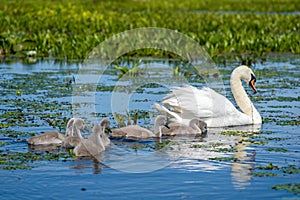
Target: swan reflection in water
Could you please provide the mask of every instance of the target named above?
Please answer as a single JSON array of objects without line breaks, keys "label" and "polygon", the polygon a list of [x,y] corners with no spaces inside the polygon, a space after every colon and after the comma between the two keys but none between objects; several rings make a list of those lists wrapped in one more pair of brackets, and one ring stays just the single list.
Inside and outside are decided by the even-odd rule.
[{"label": "swan reflection in water", "polygon": [[[250,184],[251,177],[250,173],[254,168],[255,150],[251,151],[251,148],[246,141],[250,138],[244,136],[248,134],[252,135],[260,131],[261,125],[259,124],[255,125],[220,128],[209,128],[207,136],[200,142],[182,143],[177,147],[178,151],[173,151],[169,152],[169,156],[179,157],[179,153],[181,158],[175,161],[172,166],[178,168],[187,169],[193,171],[213,171],[221,169],[228,164],[230,165],[232,181],[234,188],[243,189]],[[237,161],[229,162],[223,162],[221,163],[212,161],[211,158],[223,158],[226,157],[231,157]],[[243,136],[226,135],[221,133],[223,132],[243,132]],[[232,150],[232,152],[221,151],[225,149]],[[245,152],[249,150],[249,153]]]},{"label": "swan reflection in water", "polygon": [[95,174],[101,174],[103,168],[109,168],[109,167],[103,164],[100,159],[93,158],[89,158],[85,157],[87,158],[79,158],[74,161],[70,166],[71,169],[79,170],[76,172],[81,173],[84,171],[82,170],[91,169],[93,170],[92,173]]},{"label": "swan reflection in water", "polygon": [[[243,139],[246,140],[249,138],[242,136],[225,135],[221,132],[228,131],[241,131],[245,132],[243,135],[248,133],[252,135],[255,133],[260,131],[260,125],[252,125],[250,126],[246,126],[222,128],[214,128],[209,129],[209,133],[203,137],[183,137],[181,136],[164,139],[161,144],[158,140],[153,145],[153,140],[147,140],[139,141],[127,139],[116,139],[112,140],[112,146],[103,153],[103,160],[100,161],[107,166],[123,172],[132,173],[141,173],[150,172],[161,169],[168,166],[168,167],[191,171],[195,171],[212,172],[216,170],[220,170],[225,167],[230,165],[233,186],[240,189],[243,189],[248,185],[251,178],[250,173],[253,168],[254,162],[255,152],[250,149],[245,142],[239,142]],[[216,162],[210,159],[220,157],[232,157],[238,161],[236,162]],[[233,151],[231,152],[226,152],[218,151],[218,149],[228,149]],[[250,152],[247,154],[246,150]]]}]

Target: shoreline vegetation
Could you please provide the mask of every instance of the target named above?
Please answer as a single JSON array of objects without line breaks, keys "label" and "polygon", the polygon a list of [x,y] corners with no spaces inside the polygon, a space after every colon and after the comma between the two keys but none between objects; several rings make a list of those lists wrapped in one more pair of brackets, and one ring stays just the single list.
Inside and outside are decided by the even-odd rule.
[{"label": "shoreline vegetation", "polygon": [[[176,30],[193,39],[205,49],[213,59],[228,55],[244,55],[258,57],[272,53],[285,53],[300,54],[300,0],[246,0],[242,2],[238,0],[190,0],[186,1],[176,0],[159,1],[155,0],[113,0],[109,1],[101,0],[97,1],[93,0],[46,0],[38,3],[32,0],[0,0],[0,57],[7,57],[13,56],[20,57],[62,58],[60,59],[83,61],[90,51],[106,39],[114,35],[134,28],[153,27],[158,27]],[[131,57],[164,57],[177,58],[178,56],[171,52],[153,49],[140,49],[124,55]]]}]

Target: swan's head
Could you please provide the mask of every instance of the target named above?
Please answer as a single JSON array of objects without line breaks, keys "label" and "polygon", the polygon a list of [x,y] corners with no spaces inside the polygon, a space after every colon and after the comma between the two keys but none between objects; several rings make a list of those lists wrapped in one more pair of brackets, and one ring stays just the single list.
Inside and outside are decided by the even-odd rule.
[{"label": "swan's head", "polygon": [[155,120],[155,125],[158,126],[164,126],[168,128],[169,128],[168,125],[168,120],[167,116],[163,115],[158,115]]},{"label": "swan's head", "polygon": [[257,90],[255,86],[256,79],[254,73],[251,68],[250,68],[247,66],[243,65],[238,67],[233,71],[232,75],[233,73],[233,75],[237,73],[241,80],[242,80],[249,84],[249,85],[256,94]]},{"label": "swan's head", "polygon": [[85,123],[83,119],[79,118],[75,118],[73,124],[76,128],[80,130],[84,130],[85,128]]},{"label": "swan's head", "polygon": [[203,134],[207,134],[208,130],[207,129],[207,123],[201,120],[199,120],[199,128],[201,129],[202,133]]},{"label": "swan's head", "polygon": [[202,134],[207,134],[207,123],[203,121],[198,118],[193,118],[190,122],[190,124],[189,122],[190,127],[197,129],[200,129]]},{"label": "swan's head", "polygon": [[105,129],[110,133],[111,133],[110,126],[110,121],[107,119],[105,118],[101,120],[99,124],[105,131]]}]

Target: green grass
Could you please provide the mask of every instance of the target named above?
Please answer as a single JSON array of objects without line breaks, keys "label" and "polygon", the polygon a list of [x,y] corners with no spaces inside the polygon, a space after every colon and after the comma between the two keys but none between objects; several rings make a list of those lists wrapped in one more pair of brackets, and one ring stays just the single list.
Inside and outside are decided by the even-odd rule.
[{"label": "green grass", "polygon": [[[36,1],[0,0],[0,54],[26,57],[31,50],[37,51],[35,56],[42,57],[56,57],[68,59],[84,59],[93,48],[106,39],[117,33],[136,28],[147,27],[161,27],[176,30],[194,39],[208,51],[213,57],[225,54],[254,54],[259,56],[265,53],[276,52],[283,52],[300,53],[299,15],[288,12],[300,11],[300,0],[270,0],[266,1],[256,0],[244,0],[242,4],[239,0],[222,0],[218,1],[210,0],[203,1],[193,0],[184,1],[176,0],[160,1],[156,0],[148,1],[126,0],[120,1],[116,0],[112,1],[73,0],[53,1],[47,0],[37,3]],[[171,52],[158,51],[154,49],[141,49],[127,54],[131,56],[166,56],[177,57]]]}]

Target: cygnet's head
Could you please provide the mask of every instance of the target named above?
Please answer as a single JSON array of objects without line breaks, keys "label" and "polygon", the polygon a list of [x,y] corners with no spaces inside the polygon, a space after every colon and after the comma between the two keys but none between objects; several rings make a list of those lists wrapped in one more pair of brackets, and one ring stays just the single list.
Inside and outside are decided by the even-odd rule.
[{"label": "cygnet's head", "polygon": [[198,118],[193,118],[190,122],[190,126],[197,129],[199,128],[200,129],[202,134],[207,134],[207,126],[206,122],[203,121]]},{"label": "cygnet's head", "polygon": [[166,126],[168,129],[168,125],[166,124],[168,124],[168,120],[167,116],[163,115],[158,115],[155,119],[155,124],[158,126]]},{"label": "cygnet's head", "polygon": [[110,127],[110,121],[107,119],[105,118],[101,120],[99,124],[100,124],[101,127],[105,130],[105,129],[109,131],[107,132],[111,132]]},{"label": "cygnet's head", "polygon": [[201,130],[202,134],[207,134],[207,130],[208,132],[207,127],[207,123],[201,120],[199,120],[199,122],[198,126]]},{"label": "cygnet's head", "polygon": [[75,118],[73,124],[74,122],[74,125],[76,128],[80,130],[84,130],[85,128],[85,123],[83,119],[79,118]]}]

